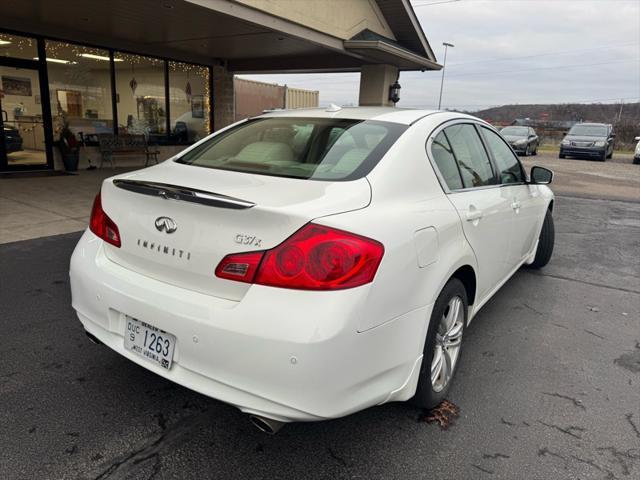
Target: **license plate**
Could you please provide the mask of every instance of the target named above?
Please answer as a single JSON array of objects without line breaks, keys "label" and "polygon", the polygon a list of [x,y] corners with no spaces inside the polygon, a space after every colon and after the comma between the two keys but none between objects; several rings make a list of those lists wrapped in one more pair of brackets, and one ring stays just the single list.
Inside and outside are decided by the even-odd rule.
[{"label": "license plate", "polygon": [[167,369],[171,368],[172,361],[176,340],[175,336],[146,323],[130,317],[126,317],[124,337],[124,344],[125,348],[159,365],[163,368]]}]

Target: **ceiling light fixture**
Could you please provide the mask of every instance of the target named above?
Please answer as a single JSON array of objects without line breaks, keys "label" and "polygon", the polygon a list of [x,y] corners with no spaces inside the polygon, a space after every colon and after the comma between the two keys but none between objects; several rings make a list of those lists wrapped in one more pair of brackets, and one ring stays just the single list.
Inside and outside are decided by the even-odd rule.
[{"label": "ceiling light fixture", "polygon": [[[47,57],[46,60],[47,62],[65,64],[75,64],[77,63],[72,61],[61,59]],[[39,60],[39,57],[33,57],[33,60]]]},{"label": "ceiling light fixture", "polygon": [[[82,53],[78,55],[85,58],[95,59],[93,60],[109,61],[111,57],[98,55],[87,53]],[[119,58],[114,58],[114,62],[121,62],[124,60]]]}]

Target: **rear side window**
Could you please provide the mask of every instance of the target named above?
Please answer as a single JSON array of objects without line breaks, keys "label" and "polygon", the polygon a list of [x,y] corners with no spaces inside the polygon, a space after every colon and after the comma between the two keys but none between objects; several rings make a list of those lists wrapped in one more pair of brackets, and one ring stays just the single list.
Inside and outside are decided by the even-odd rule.
[{"label": "rear side window", "polygon": [[255,119],[237,126],[211,139],[183,155],[177,162],[201,167],[267,175],[319,180],[351,180],[367,175],[408,126],[393,123],[372,121],[320,118],[272,117]]},{"label": "rear side window", "polygon": [[464,188],[472,188],[496,184],[493,170],[491,164],[481,140],[474,126],[470,124],[457,124],[443,129],[451,147],[459,168],[463,183]]},{"label": "rear side window", "polygon": [[499,174],[501,184],[520,183],[524,181],[522,169],[519,161],[512,151],[502,139],[495,133],[489,129],[482,127],[482,132],[493,155]]},{"label": "rear side window", "polygon": [[463,189],[462,181],[452,149],[444,133],[445,132],[440,132],[433,140],[431,147],[431,152],[434,160],[447,186],[451,190]]}]

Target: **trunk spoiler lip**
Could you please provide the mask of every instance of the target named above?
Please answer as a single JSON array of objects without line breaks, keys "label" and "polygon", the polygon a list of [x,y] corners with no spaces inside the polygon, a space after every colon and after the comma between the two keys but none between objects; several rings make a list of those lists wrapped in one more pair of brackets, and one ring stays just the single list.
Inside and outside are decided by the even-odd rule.
[{"label": "trunk spoiler lip", "polygon": [[255,203],[241,199],[225,195],[187,187],[169,184],[148,181],[121,179],[114,179],[113,184],[117,187],[132,192],[161,198],[183,201],[221,208],[236,209],[248,209],[254,207]]}]

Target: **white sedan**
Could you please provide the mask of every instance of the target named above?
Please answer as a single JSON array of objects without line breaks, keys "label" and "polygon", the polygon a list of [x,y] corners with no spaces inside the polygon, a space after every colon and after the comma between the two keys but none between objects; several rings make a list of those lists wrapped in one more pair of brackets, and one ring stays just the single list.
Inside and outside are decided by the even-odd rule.
[{"label": "white sedan", "polygon": [[457,113],[387,108],[334,108],[274,112],[222,129],[160,165],[106,179],[93,205],[90,224],[73,253],[70,269],[73,306],[89,337],[153,372],[196,391],[238,407],[263,431],[274,433],[286,422],[332,419],[387,402],[411,400],[421,407],[432,408],[445,398],[459,362],[465,328],[481,308],[523,264],[538,268],[549,262],[554,243],[552,177],[552,171],[536,166],[528,176],[512,149],[490,125],[474,117]]}]

